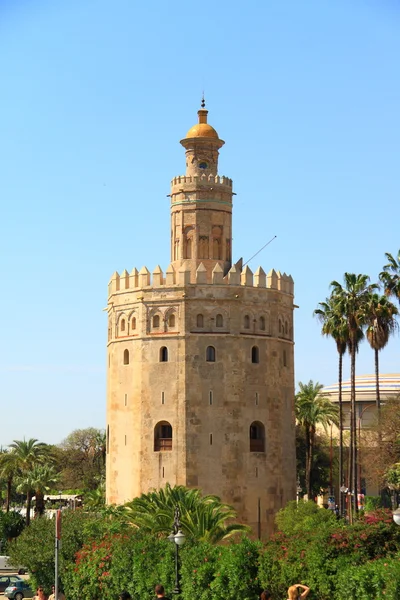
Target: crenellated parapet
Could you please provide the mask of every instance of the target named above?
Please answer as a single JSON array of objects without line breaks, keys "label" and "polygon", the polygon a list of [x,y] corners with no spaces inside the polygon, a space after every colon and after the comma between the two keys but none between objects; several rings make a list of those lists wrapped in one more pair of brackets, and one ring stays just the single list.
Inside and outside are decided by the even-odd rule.
[{"label": "crenellated parapet", "polygon": [[233,184],[232,179],[224,176],[214,175],[211,174],[207,175],[204,173],[199,176],[194,175],[192,176],[188,176],[184,175],[175,177],[171,180],[171,187],[173,191],[176,186],[180,186],[180,187],[188,185],[192,186],[203,185],[214,185],[227,187],[232,189]]},{"label": "crenellated parapet", "polygon": [[191,272],[189,263],[185,263],[176,271],[171,264],[164,273],[159,265],[151,272],[144,266],[139,271],[135,268],[129,273],[125,270],[120,274],[116,271],[109,282],[108,291],[109,296],[115,293],[130,290],[137,290],[147,288],[170,288],[175,286],[179,287],[197,285],[203,285],[242,286],[248,288],[266,288],[278,291],[293,296],[294,292],[294,283],[291,276],[272,269],[266,274],[260,265],[254,273],[247,265],[241,271],[237,266],[233,265],[225,277],[219,262],[213,269],[211,282],[208,282],[206,267],[201,263],[196,271],[195,282],[191,282]]}]

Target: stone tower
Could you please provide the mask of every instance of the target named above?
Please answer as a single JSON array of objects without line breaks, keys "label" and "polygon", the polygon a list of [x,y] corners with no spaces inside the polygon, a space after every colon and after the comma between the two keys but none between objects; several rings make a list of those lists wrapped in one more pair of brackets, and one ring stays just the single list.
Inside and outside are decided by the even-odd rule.
[{"label": "stone tower", "polygon": [[271,532],[276,511],[295,496],[293,288],[292,277],[271,270],[267,275],[260,266],[254,273],[247,267],[240,269],[240,262],[232,265],[232,180],[218,175],[218,154],[224,143],[208,121],[203,102],[196,123],[181,142],[186,152],[186,174],[171,181],[171,262],[164,274],[158,265],[151,275],[147,268],[114,274],[110,280],[108,294],[107,458],[107,503],[123,503],[151,489],[163,487],[166,482],[200,488],[205,493],[216,494],[235,507],[241,520],[251,525],[255,535],[264,537]]}]

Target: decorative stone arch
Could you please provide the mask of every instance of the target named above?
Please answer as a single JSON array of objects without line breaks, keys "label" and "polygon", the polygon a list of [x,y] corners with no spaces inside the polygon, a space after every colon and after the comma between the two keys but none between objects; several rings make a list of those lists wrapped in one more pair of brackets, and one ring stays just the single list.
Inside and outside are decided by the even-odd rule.
[{"label": "decorative stone arch", "polygon": [[222,260],[222,226],[214,226],[212,229],[212,258],[215,260]]},{"label": "decorative stone arch", "polygon": [[217,308],[212,312],[211,319],[211,323],[213,324],[213,328],[217,331],[226,330],[228,327],[229,318],[228,320],[228,313],[225,309],[221,308]]},{"label": "decorative stone arch", "polygon": [[282,315],[280,313],[278,316],[278,337],[284,337],[284,319]]},{"label": "decorative stone arch", "polygon": [[251,311],[247,310],[244,310],[242,314],[242,329],[246,332],[253,332],[254,330],[254,315]]},{"label": "decorative stone arch", "polygon": [[184,228],[183,237],[183,259],[190,259],[195,258],[194,253],[195,255],[195,248],[194,239],[195,229],[193,225],[191,225]]},{"label": "decorative stone arch", "polygon": [[177,310],[174,306],[166,311],[164,319],[165,325],[165,329],[166,331],[171,330],[176,330],[178,324],[177,319],[178,315],[177,314]]},{"label": "decorative stone arch", "polygon": [[164,319],[162,310],[158,307],[155,307],[149,311],[148,315],[149,331],[159,332],[163,332],[163,323]]},{"label": "decorative stone arch", "polygon": [[138,327],[138,314],[136,309],[130,312],[128,320],[129,328],[128,330],[130,334],[131,333],[136,331]]},{"label": "decorative stone arch", "polygon": [[209,257],[209,237],[205,235],[200,235],[199,238],[199,245],[198,258],[201,259],[208,259]]},{"label": "decorative stone arch", "polygon": [[269,334],[270,332],[270,315],[268,312],[264,312],[259,315],[257,323],[257,327],[260,332],[265,334]]},{"label": "decorative stone arch", "polygon": [[265,452],[265,427],[263,423],[259,421],[255,421],[250,424],[249,432],[250,452]]},{"label": "decorative stone arch", "polygon": [[128,319],[127,315],[123,312],[121,312],[118,316],[116,324],[116,337],[120,337],[127,336],[128,334]]},{"label": "decorative stone arch", "polygon": [[199,328],[204,328],[204,316],[202,313],[198,313],[196,316],[196,327]]}]

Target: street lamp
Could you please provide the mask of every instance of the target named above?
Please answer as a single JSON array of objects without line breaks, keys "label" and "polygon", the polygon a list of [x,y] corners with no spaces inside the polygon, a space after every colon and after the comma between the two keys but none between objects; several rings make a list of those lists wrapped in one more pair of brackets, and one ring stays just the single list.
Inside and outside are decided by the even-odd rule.
[{"label": "street lamp", "polygon": [[180,513],[179,506],[176,506],[174,516],[173,528],[171,534],[167,537],[171,542],[175,543],[175,587],[172,593],[175,594],[180,594],[181,590],[179,580],[179,560],[178,553],[179,547],[185,543],[186,537],[182,531],[181,532]]},{"label": "street lamp", "polygon": [[298,505],[299,500],[299,496],[302,490],[300,483],[300,479],[298,475],[297,479],[296,496],[296,501]]},{"label": "street lamp", "polygon": [[393,521],[394,521],[396,525],[400,525],[400,507],[393,511]]}]

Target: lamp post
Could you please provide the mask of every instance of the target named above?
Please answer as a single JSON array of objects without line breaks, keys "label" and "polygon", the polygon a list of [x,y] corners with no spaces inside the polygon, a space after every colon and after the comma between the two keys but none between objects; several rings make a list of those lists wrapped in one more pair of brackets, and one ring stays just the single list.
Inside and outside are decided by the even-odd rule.
[{"label": "lamp post", "polygon": [[179,547],[185,543],[186,537],[182,531],[181,532],[180,513],[179,506],[176,506],[174,516],[173,528],[171,533],[168,537],[169,540],[175,544],[175,587],[172,593],[175,594],[180,594],[181,590],[179,580]]},{"label": "lamp post", "polygon": [[400,507],[393,511],[393,521],[394,521],[396,525],[400,525]]},{"label": "lamp post", "polygon": [[302,490],[300,483],[300,479],[298,475],[297,479],[296,496],[296,501],[298,505],[299,500],[299,496]]}]

